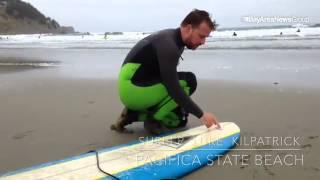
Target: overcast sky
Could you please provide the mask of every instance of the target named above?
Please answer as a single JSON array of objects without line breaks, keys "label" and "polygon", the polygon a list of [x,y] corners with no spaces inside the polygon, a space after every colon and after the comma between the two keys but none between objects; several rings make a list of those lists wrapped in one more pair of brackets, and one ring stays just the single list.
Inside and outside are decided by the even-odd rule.
[{"label": "overcast sky", "polygon": [[[222,27],[253,26],[258,26],[254,23],[243,22],[241,17],[248,16],[285,16],[308,17],[311,24],[320,22],[320,12],[319,14],[320,1],[312,0],[222,0],[157,0],[159,1],[151,0],[23,0],[29,2],[44,14],[58,21],[62,25],[72,26],[78,31],[86,32],[127,31],[152,31],[170,27],[177,27],[188,12],[195,8],[207,10],[217,22]],[[266,25],[277,25],[270,23]]]}]

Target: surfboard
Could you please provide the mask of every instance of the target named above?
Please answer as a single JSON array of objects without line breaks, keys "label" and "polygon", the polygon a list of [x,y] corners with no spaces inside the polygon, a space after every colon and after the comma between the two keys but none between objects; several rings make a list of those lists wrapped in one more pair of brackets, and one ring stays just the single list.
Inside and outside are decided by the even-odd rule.
[{"label": "surfboard", "polygon": [[0,179],[96,179],[158,179],[179,178],[209,163],[213,163],[219,157],[228,152],[231,148],[235,146],[240,136],[240,129],[234,122],[222,122],[221,129],[211,128],[209,129],[204,126],[200,126],[179,132],[166,135],[159,137],[142,137],[138,140],[134,142],[114,147],[101,149],[65,159],[34,166],[29,168],[18,170],[0,175]]}]

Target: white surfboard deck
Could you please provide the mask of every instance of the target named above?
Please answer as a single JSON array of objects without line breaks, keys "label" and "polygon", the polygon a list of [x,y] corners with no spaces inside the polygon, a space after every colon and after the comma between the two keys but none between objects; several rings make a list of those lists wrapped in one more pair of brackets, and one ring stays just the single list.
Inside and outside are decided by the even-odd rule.
[{"label": "white surfboard deck", "polygon": [[[210,143],[214,143],[220,140],[240,133],[240,129],[235,123],[229,122],[223,122],[221,125],[221,129],[212,128],[208,129],[204,126],[195,127],[184,131],[162,137],[144,139],[140,139],[141,143],[133,144],[110,150],[106,149],[98,150],[99,154],[100,166],[104,171],[114,175],[151,163],[195,149],[200,148]],[[10,173],[0,177],[0,179],[21,179],[25,180],[32,179],[94,179],[106,177],[104,173],[100,172],[97,166],[97,161],[95,153],[89,153],[86,155],[82,155],[64,160],[37,166],[23,170]]]}]

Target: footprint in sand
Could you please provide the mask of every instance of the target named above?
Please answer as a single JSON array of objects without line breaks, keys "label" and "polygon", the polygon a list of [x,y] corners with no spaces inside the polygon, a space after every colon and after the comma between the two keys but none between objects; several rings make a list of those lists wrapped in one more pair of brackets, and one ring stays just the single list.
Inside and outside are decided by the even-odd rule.
[{"label": "footprint in sand", "polygon": [[30,135],[34,132],[34,130],[30,130],[28,131],[24,131],[26,132],[19,133],[13,136],[12,138],[16,140],[22,139]]},{"label": "footprint in sand", "polygon": [[319,172],[320,170],[320,168],[314,167],[312,167],[312,171],[313,170],[317,172]]},{"label": "footprint in sand", "polygon": [[320,170],[320,168],[316,167],[308,167],[304,168],[304,170],[316,172],[319,172]]},{"label": "footprint in sand", "polygon": [[308,139],[315,139],[319,138],[319,136],[309,136]]},{"label": "footprint in sand", "polygon": [[267,174],[271,176],[275,176],[275,173],[271,171],[268,167],[264,165],[264,169]]},{"label": "footprint in sand", "polygon": [[86,144],[85,144],[78,147],[75,149],[83,151],[83,149],[88,150],[89,149],[93,150],[91,149],[97,149],[95,148],[99,147],[99,143],[95,142],[90,143]]},{"label": "footprint in sand", "polygon": [[[311,148],[312,146],[312,144],[310,143],[306,144],[299,146],[302,148],[300,149]],[[308,139],[313,140],[317,139],[320,137],[317,135],[315,136],[308,136]]]},{"label": "footprint in sand", "polygon": [[96,102],[94,101],[88,101],[89,104],[94,104]]},{"label": "footprint in sand", "polygon": [[243,164],[244,163],[248,164],[248,163],[250,159],[250,155],[246,155],[245,157],[246,157],[245,159],[242,155],[241,158],[240,157],[239,162]]},{"label": "footprint in sand", "polygon": [[299,146],[303,149],[306,148],[311,148],[313,146],[310,144],[307,144]]},{"label": "footprint in sand", "polygon": [[250,155],[247,155],[245,159],[242,155],[240,159],[239,160],[240,165],[241,163],[240,169],[244,169],[244,168],[249,166],[250,164]]},{"label": "footprint in sand", "polygon": [[320,168],[315,167],[311,167],[311,170],[317,172],[319,172],[320,170]]}]

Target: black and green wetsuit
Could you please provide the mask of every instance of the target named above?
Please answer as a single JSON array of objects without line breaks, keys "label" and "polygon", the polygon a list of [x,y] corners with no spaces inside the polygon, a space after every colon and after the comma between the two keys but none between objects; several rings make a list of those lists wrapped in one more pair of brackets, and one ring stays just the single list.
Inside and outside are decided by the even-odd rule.
[{"label": "black and green wetsuit", "polygon": [[178,126],[180,119],[175,110],[178,108],[183,108],[185,112],[190,113],[199,118],[202,116],[203,112],[192,100],[189,96],[195,91],[197,84],[196,78],[194,74],[190,72],[177,72],[177,66],[180,58],[185,46],[182,40],[180,28],[175,29],[168,29],[157,32],[141,40],[134,46],[125,59],[120,72],[118,84],[120,98],[122,102],[128,109],[140,112],[139,120],[143,120],[147,119],[146,115],[152,113],[153,118],[161,122],[168,127],[173,127]]}]

